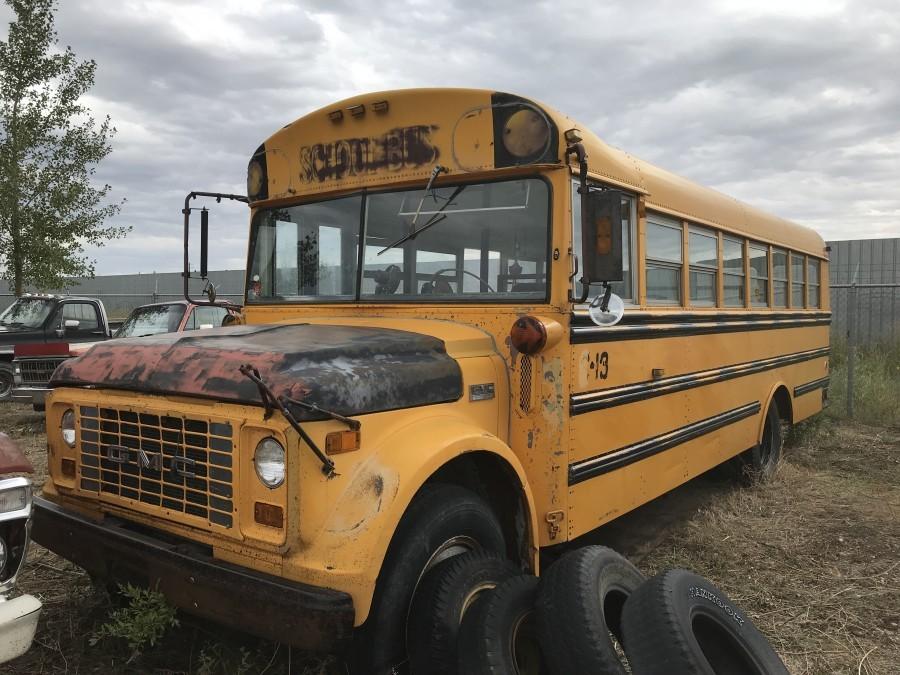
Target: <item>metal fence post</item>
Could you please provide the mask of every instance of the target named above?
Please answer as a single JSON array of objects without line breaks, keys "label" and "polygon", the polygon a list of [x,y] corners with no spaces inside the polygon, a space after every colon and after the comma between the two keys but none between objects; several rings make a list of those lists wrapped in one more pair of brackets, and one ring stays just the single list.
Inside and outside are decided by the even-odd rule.
[{"label": "metal fence post", "polygon": [[857,285],[854,281],[850,287],[848,294],[847,309],[848,331],[847,376],[847,415],[851,420],[854,416],[854,400],[855,358],[857,335]]}]

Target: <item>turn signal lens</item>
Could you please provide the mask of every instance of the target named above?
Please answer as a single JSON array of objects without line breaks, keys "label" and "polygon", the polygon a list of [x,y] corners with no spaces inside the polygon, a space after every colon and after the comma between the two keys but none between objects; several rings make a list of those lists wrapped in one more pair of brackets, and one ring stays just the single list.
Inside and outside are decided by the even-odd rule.
[{"label": "turn signal lens", "polygon": [[247,181],[247,191],[248,197],[253,198],[259,196],[262,191],[263,185],[263,172],[262,167],[258,161],[253,160],[248,164]]},{"label": "turn signal lens", "polygon": [[361,432],[352,430],[340,431],[331,432],[326,435],[325,448],[328,455],[358,450],[361,444]]},{"label": "turn signal lens", "polygon": [[75,430],[75,417],[73,409],[68,409],[63,414],[61,421],[61,437],[68,447],[75,447],[75,439],[76,435]]},{"label": "turn signal lens", "polygon": [[283,510],[281,506],[260,502],[254,502],[254,520],[260,524],[272,527],[283,528],[284,519]]}]

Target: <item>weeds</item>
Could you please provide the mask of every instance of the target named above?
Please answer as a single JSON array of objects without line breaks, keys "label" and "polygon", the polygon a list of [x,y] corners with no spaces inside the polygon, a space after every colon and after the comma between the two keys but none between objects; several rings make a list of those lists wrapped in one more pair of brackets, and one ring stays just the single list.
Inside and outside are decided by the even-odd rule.
[{"label": "weeds", "polygon": [[89,640],[92,647],[105,638],[125,639],[131,652],[129,662],[135,659],[147,647],[154,647],[170,628],[179,626],[175,608],[168,604],[163,595],[156,590],[144,589],[127,584],[119,587],[122,595],[128,602],[128,606],[114,611],[110,615],[110,619],[99,628]]},{"label": "weeds", "polygon": [[[882,344],[857,349],[855,362],[854,393],[854,420],[865,424],[895,427],[900,427],[900,342],[892,345]],[[846,343],[836,342],[832,344],[828,415],[835,418],[844,418],[847,414],[847,364],[848,353]]]}]

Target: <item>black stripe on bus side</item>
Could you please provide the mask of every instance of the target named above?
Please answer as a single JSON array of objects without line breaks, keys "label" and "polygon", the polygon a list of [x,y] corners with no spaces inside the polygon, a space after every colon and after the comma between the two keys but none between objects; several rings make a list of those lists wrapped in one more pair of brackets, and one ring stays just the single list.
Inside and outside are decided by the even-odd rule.
[{"label": "black stripe on bus side", "polygon": [[[651,313],[640,311],[627,311],[618,325],[676,324],[683,323],[710,323],[736,321],[786,321],[804,319],[829,319],[833,315],[828,311],[814,311],[773,312],[757,311],[733,312],[677,312]],[[587,313],[576,310],[571,317],[571,325],[591,328],[596,326]]]},{"label": "black stripe on bus side", "polygon": [[761,360],[736,364],[719,368],[696,372],[591,392],[575,394],[570,397],[570,414],[577,415],[716,383],[814,359],[827,356],[830,348],[820,348]]},{"label": "black stripe on bus side", "polygon": [[794,398],[816,390],[828,387],[830,378],[828,376],[800,385],[794,388]]},{"label": "black stripe on bus side", "polygon": [[630,325],[606,327],[586,327],[574,326],[570,328],[570,344],[600,343],[638,339],[692,336],[696,335],[783,329],[788,328],[823,326],[831,325],[831,318],[796,318],[788,320],[761,320],[724,321],[716,323],[698,323],[668,324],[656,326],[648,325]]},{"label": "black stripe on bus side", "polygon": [[624,467],[655,455],[681,444],[755,415],[761,411],[761,403],[757,401],[702,420],[661,435],[650,438],[614,451],[574,463],[569,466],[568,484],[572,486],[590,479]]}]

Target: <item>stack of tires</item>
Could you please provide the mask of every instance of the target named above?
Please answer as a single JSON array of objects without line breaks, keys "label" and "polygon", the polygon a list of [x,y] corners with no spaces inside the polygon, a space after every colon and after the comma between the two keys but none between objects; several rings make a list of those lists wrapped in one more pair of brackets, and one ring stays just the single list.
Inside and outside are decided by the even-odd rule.
[{"label": "stack of tires", "polygon": [[452,557],[427,572],[417,590],[409,617],[407,642],[411,675],[647,675],[787,675],[787,671],[775,651],[742,610],[707,580],[685,570],[667,570],[647,580],[626,558],[603,546],[590,546],[567,553],[540,578],[521,574],[511,563],[493,554],[475,551]]}]

